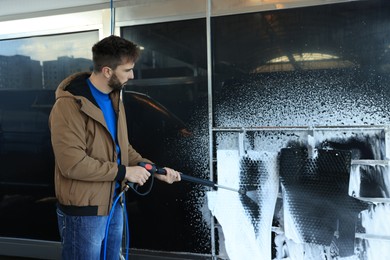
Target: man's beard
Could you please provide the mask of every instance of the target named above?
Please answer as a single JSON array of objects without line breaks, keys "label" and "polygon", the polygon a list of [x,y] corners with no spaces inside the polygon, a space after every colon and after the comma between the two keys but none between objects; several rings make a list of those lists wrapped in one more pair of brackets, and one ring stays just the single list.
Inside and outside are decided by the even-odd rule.
[{"label": "man's beard", "polygon": [[122,90],[123,86],[128,82],[121,83],[115,73],[114,73],[111,78],[110,78],[108,82],[108,86],[112,88],[114,91],[118,90]]}]

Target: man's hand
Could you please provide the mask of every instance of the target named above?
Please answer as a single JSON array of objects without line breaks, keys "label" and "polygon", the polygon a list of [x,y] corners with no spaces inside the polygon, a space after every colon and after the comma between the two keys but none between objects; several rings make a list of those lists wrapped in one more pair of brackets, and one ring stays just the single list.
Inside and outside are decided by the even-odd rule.
[{"label": "man's hand", "polygon": [[132,166],[130,167],[126,167],[126,170],[125,179],[130,182],[135,183],[141,186],[144,185],[151,175],[144,167],[138,166]]},{"label": "man's hand", "polygon": [[167,183],[171,184],[175,182],[181,181],[181,176],[179,172],[170,168],[164,167],[165,171],[166,169],[166,174],[155,174],[154,176],[158,179]]}]

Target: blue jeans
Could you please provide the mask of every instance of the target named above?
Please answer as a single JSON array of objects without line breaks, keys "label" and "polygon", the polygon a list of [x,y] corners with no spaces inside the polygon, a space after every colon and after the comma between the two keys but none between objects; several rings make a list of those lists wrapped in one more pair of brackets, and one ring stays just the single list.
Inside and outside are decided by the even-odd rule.
[{"label": "blue jeans", "polygon": [[[58,207],[57,210],[58,225],[62,244],[62,260],[99,260],[104,259],[104,254],[106,226],[108,221],[108,216],[72,216],[64,214]],[[115,209],[110,222],[108,233],[108,237],[106,249],[106,260],[119,260],[122,241],[123,227],[123,208],[118,201],[115,207]]]}]

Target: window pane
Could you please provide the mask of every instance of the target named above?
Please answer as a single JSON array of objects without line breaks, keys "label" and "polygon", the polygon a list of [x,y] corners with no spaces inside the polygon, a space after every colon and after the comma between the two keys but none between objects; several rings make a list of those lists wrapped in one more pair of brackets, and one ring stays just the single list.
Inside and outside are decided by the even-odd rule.
[{"label": "window pane", "polygon": [[[389,209],[388,128],[390,124],[390,33],[390,2],[386,0],[372,1],[354,1],[346,3],[217,17],[212,18],[213,59],[213,87],[214,117],[216,127],[231,132],[217,132],[216,138],[218,177],[227,180],[239,181],[239,186],[256,191],[255,203],[249,199],[234,201],[220,200],[213,208],[225,234],[227,252],[244,252],[256,259],[286,259],[367,258],[380,259],[389,257],[389,250],[376,250],[388,246],[389,225],[387,220]],[[249,239],[245,245],[233,234],[239,234]],[[231,127],[246,128],[238,134],[230,131]],[[237,166],[236,171],[228,171],[226,164]],[[237,211],[243,215],[235,214],[232,219],[229,214]],[[279,198],[272,197],[279,188]],[[249,220],[253,225],[239,225]]]},{"label": "window pane", "polygon": [[48,126],[48,116],[55,99],[54,92],[59,82],[71,73],[81,70],[90,70],[91,62],[91,47],[98,39],[98,31],[36,37],[0,41],[0,201],[0,236],[41,239],[46,240],[59,240],[55,212],[55,203],[53,182],[54,172],[54,163]]},{"label": "window pane", "polygon": [[[129,27],[123,28],[122,35],[126,38],[135,42],[143,48],[140,60],[135,64],[135,79],[128,82],[124,96],[124,100],[127,112],[129,127],[130,142],[141,154],[162,166],[167,165],[189,175],[208,179],[208,152],[207,95],[206,34],[205,19],[197,19],[177,22],[171,22]],[[129,206],[129,222],[131,227],[134,247],[158,250],[203,253],[210,253],[210,247],[209,230],[202,215],[202,206],[200,201],[204,200],[204,188],[190,183],[183,182],[177,185],[167,186],[154,181],[153,193],[140,200],[136,213],[134,207]]]},{"label": "window pane", "polygon": [[0,41],[0,89],[54,89],[66,76],[79,71],[90,71],[92,66],[91,55],[91,43],[98,41],[98,35],[96,31],[94,32],[85,32],[70,34],[55,35],[17,39],[5,40]]},{"label": "window pane", "polygon": [[388,29],[390,21],[388,14],[389,8],[389,1],[360,1],[352,3],[336,4],[259,13],[246,14],[213,18],[214,62],[214,82],[215,118],[217,126],[302,126],[325,125],[355,125],[388,124],[390,119],[388,104],[383,98],[387,93],[389,82],[390,38]]}]

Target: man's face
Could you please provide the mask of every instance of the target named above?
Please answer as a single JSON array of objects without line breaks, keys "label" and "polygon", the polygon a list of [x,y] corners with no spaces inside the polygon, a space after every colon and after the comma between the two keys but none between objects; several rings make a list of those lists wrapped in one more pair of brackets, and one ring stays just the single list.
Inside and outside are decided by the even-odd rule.
[{"label": "man's face", "polygon": [[114,70],[113,69],[113,74],[109,80],[108,85],[114,90],[121,90],[128,81],[134,78],[133,69],[135,64],[132,62],[127,62],[127,63],[120,65]]}]

